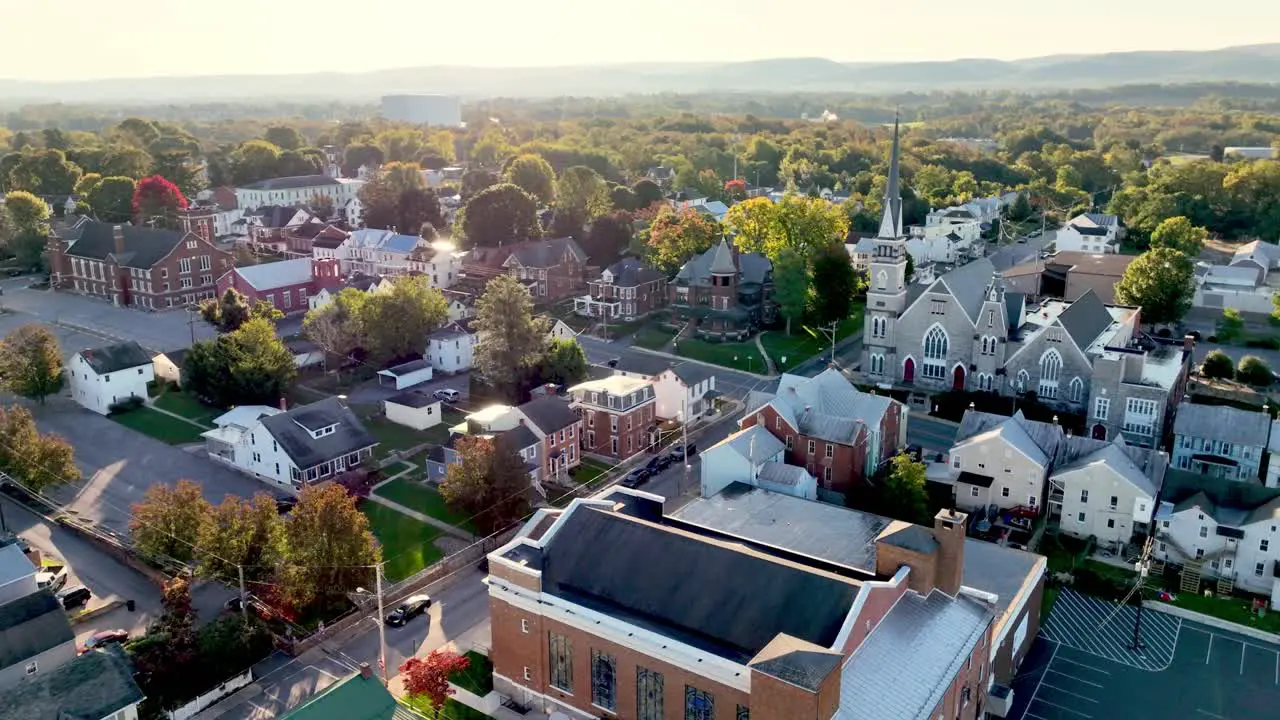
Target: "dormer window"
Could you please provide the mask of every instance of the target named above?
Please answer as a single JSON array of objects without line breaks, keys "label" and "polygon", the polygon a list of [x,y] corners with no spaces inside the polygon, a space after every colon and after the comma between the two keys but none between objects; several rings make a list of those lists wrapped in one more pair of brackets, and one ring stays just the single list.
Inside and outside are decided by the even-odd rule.
[{"label": "dormer window", "polygon": [[318,439],[325,436],[333,434],[336,430],[337,425],[336,424],[327,426],[318,429],[311,432],[313,439]]}]

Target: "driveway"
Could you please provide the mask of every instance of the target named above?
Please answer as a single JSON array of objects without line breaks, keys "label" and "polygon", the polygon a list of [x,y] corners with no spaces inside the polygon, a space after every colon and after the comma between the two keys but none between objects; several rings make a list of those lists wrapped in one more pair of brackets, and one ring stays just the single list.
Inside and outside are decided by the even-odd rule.
[{"label": "driveway", "polygon": [[[134,339],[146,348],[161,352],[190,346],[193,340],[210,339],[216,335],[214,329],[198,317],[181,310],[148,312],[116,307],[106,301],[69,293],[30,289],[26,286],[32,281],[28,276],[0,281],[3,292],[0,303],[4,308],[27,318],[26,322],[42,322],[88,332],[102,338],[96,345]],[[74,351],[90,346],[81,343]]]},{"label": "driveway", "polygon": [[63,398],[47,406],[33,410],[41,432],[54,432],[66,438],[75,448],[77,464],[86,480],[74,485],[58,486],[47,492],[68,511],[99,526],[104,531],[127,536],[132,505],[140,501],[147,488],[155,482],[173,483],[180,479],[191,479],[200,484],[209,502],[218,503],[228,494],[250,497],[259,491],[274,495],[266,485],[216,464],[199,454],[165,444],[82,408]]},{"label": "driveway", "polygon": [[430,394],[440,389],[447,388],[458,390],[463,401],[469,398],[470,380],[470,373],[460,373],[453,375],[440,375],[435,377],[430,381],[402,390],[396,390],[392,384],[380,385],[376,379],[359,385],[348,392],[347,401],[353,404],[361,404],[378,403],[408,390],[421,391]]}]

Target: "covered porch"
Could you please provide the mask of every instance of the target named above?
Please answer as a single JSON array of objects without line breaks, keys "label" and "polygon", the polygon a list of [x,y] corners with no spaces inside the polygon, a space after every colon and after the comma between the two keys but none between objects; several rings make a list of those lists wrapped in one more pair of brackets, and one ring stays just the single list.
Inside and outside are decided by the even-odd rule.
[{"label": "covered porch", "polygon": [[611,299],[595,298],[589,294],[573,298],[575,314],[586,317],[601,317],[616,318],[620,316],[622,304],[619,300]]}]

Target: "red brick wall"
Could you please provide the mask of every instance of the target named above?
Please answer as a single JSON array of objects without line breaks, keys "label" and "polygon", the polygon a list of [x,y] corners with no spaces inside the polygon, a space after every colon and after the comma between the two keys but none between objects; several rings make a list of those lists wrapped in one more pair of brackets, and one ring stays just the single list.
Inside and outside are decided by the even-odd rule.
[{"label": "red brick wall", "polygon": [[[1002,645],[998,648],[992,670],[995,674],[997,683],[1009,685],[1017,671],[1018,667],[1029,651],[1040,626],[1040,612],[1044,588],[1044,578],[1043,574],[1033,589],[1022,611],[1008,620],[1008,632]],[[1024,617],[1028,618],[1026,635],[1020,647],[1013,646],[1016,629]]]},{"label": "red brick wall", "polygon": [[[990,643],[990,627],[987,633],[974,649],[966,664],[962,666],[932,715],[936,717],[956,718],[960,720],[976,720],[980,717],[978,710],[986,707],[986,683],[984,679],[990,675],[990,669],[985,665]],[[970,692],[967,704],[963,697],[963,690],[967,686]]]},{"label": "red brick wall", "polygon": [[[656,402],[651,401],[626,413],[618,413],[618,453],[613,453],[611,439],[615,434],[611,431],[610,412],[584,406],[584,425],[581,429],[584,434],[584,447],[591,452],[618,458],[620,460],[629,458],[646,450],[648,441],[646,431],[654,422],[656,407]],[[631,419],[631,427],[628,431],[628,419]],[[593,430],[595,442],[590,442]]]},{"label": "red brick wall", "polygon": [[[813,438],[814,450],[812,457],[808,450],[809,437],[795,433],[784,418],[779,426],[779,415],[770,407],[766,406],[741,421],[741,427],[746,428],[756,424],[758,416],[768,431],[785,443],[789,434],[792,438],[792,448],[786,452],[785,460],[789,464],[803,467],[816,477],[820,486],[834,491],[847,492],[857,489],[864,481],[867,450],[865,428],[860,428],[858,438],[852,446]],[[826,449],[830,445],[834,457],[826,458]],[[831,470],[829,481],[825,471],[829,466]]]},{"label": "red brick wall", "polygon": [[[583,426],[583,422],[579,421],[564,429],[566,439],[562,442],[559,437],[560,430],[547,435],[543,440],[543,472],[545,477],[551,477],[555,474],[551,464],[551,455],[558,451],[567,453],[570,446],[574,447],[573,456],[567,467],[571,469],[580,465],[581,459],[580,443]],[[569,433],[572,428],[572,435]]]},{"label": "red brick wall", "polygon": [[896,402],[891,403],[882,420],[880,429],[881,439],[879,454],[877,460],[878,464],[886,461],[896,455],[900,449],[899,444],[899,436],[902,420],[902,405]]},{"label": "red brick wall", "polygon": [[[258,301],[270,302],[278,310],[287,315],[305,312],[309,309],[307,298],[319,291],[313,281],[304,282],[261,291],[254,288],[237,272],[230,272],[217,279],[217,292],[220,297],[229,288],[234,288],[246,297],[250,305]],[[290,295],[291,303],[289,307],[285,307],[284,296],[287,291]],[[300,297],[299,292],[306,290],[306,297]]]},{"label": "red brick wall", "polygon": [[861,593],[867,595],[863,607],[842,650],[845,657],[850,656],[860,645],[907,590],[907,583],[903,582],[896,587],[886,586],[864,585]]}]

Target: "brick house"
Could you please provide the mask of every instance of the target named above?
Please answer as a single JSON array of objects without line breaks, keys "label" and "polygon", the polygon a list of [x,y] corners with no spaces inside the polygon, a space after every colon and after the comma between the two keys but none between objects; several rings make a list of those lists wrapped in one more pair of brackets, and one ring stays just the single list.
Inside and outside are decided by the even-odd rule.
[{"label": "brick house", "polygon": [[753,392],[748,396],[748,412],[739,423],[743,429],[759,423],[785,444],[787,463],[805,468],[827,490],[847,492],[857,489],[904,446],[908,408],[891,398],[860,392],[838,370],[828,369],[813,378],[783,374],[776,394]]},{"label": "brick house", "polygon": [[489,555],[489,585],[495,690],[528,708],[573,718],[624,717],[638,720],[751,718],[755,720],[878,720],[895,717],[978,719],[988,710],[1007,712],[987,690],[999,658],[991,649],[1009,604],[1027,612],[1015,638],[1028,646],[1038,620],[1036,568],[1043,570],[1042,559],[1016,581],[1012,599],[967,587],[965,515],[943,509],[930,528],[894,521],[871,535],[875,558],[868,567],[852,567],[664,514],[660,498],[618,488],[605,498],[575,499],[567,509],[541,509],[516,538]]},{"label": "brick house", "polygon": [[582,413],[585,423],[584,451],[625,460],[645,451],[652,443],[652,436],[656,421],[657,400],[653,381],[616,375],[579,384],[569,389],[574,398],[571,406]]},{"label": "brick house", "polygon": [[183,215],[184,230],[171,230],[108,224],[82,217],[54,230],[47,245],[51,284],[56,289],[109,299],[116,305],[154,310],[188,306],[216,294],[216,278],[233,268],[232,254],[219,249],[195,230],[204,227],[200,222],[192,229]]},{"label": "brick house", "polygon": [[696,321],[698,335],[723,339],[741,339],[753,333],[760,325],[772,322],[776,315],[776,309],[772,300],[772,267],[768,258],[756,253],[740,253],[725,239],[720,244],[689,260],[679,271],[669,287],[669,299],[674,318],[682,322]]},{"label": "brick house", "polygon": [[523,282],[529,289],[532,296],[538,301],[556,301],[582,291],[586,286],[584,277],[587,255],[571,237],[557,239],[528,241],[511,246],[510,253],[502,264],[507,274]]},{"label": "brick house", "polygon": [[[510,440],[530,466],[531,478],[538,482],[555,479],[565,482],[567,473],[581,463],[579,440],[582,434],[583,420],[564,399],[556,397],[537,398],[520,406],[496,404],[484,407],[466,416],[466,422],[452,429],[459,434],[478,436],[511,434]],[[445,465],[456,461],[456,454],[451,450],[446,454]]]},{"label": "brick house", "polygon": [[310,218],[300,225],[290,226],[282,229],[281,234],[285,244],[285,252],[308,256],[312,256],[314,246],[318,241],[335,242],[339,245],[349,237],[350,233],[342,228],[315,218]]},{"label": "brick house", "polygon": [[586,317],[605,317],[612,319],[633,320],[666,305],[669,299],[666,276],[637,258],[627,257],[603,270],[598,278],[587,282],[588,294],[574,299],[575,312]]},{"label": "brick house", "polygon": [[244,295],[251,306],[258,301],[267,302],[286,315],[307,312],[310,308],[310,298],[317,296],[321,290],[332,290],[341,286],[343,281],[339,274],[339,266],[336,260],[326,259],[298,258],[284,261],[235,268],[223,274],[217,281],[217,293],[220,298],[228,289],[234,289]]}]

